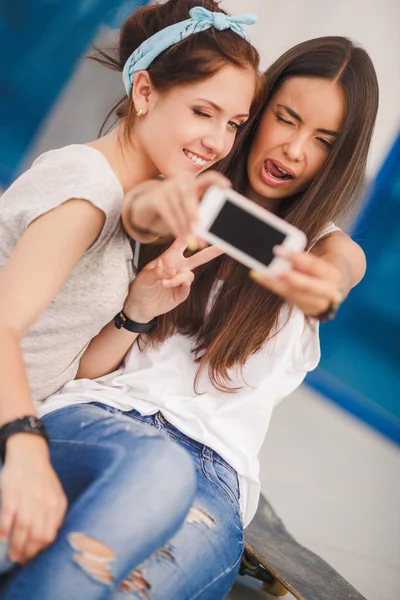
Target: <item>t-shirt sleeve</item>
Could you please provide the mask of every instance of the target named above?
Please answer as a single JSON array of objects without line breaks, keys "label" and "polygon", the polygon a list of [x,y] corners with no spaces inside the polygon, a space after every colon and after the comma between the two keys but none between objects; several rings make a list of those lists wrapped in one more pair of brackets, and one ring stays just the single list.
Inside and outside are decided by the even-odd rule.
[{"label": "t-shirt sleeve", "polygon": [[310,322],[305,324],[303,331],[299,338],[294,344],[291,358],[286,367],[281,379],[276,399],[276,404],[294,391],[304,380],[308,372],[314,370],[319,364],[321,354],[320,350],[319,329],[319,323],[312,319]]},{"label": "t-shirt sleeve", "polygon": [[332,222],[330,222],[316,237],[314,241],[311,245],[311,248],[320,240],[326,236],[327,235],[336,231],[341,231],[341,229]]},{"label": "t-shirt sleeve", "polygon": [[37,159],[29,170],[22,174],[5,193],[2,198],[2,216],[6,225],[12,228],[14,236],[20,237],[34,220],[61,205],[67,201],[75,198],[87,200],[104,212],[106,219],[103,229],[96,243],[111,230],[119,219],[121,210],[122,192],[118,188],[118,182],[102,156],[93,149],[78,146],[65,148],[46,153]]},{"label": "t-shirt sleeve", "polygon": [[[282,376],[276,400],[276,404],[289,395],[302,383],[308,372],[314,370],[319,364],[321,354],[320,350],[319,327],[319,322],[312,318],[308,323],[304,321],[301,311],[297,311],[297,317],[303,327],[302,332],[294,344],[290,359]],[[316,238],[314,244],[327,235],[335,231],[340,231],[342,230],[333,223],[329,223],[320,233]]]}]

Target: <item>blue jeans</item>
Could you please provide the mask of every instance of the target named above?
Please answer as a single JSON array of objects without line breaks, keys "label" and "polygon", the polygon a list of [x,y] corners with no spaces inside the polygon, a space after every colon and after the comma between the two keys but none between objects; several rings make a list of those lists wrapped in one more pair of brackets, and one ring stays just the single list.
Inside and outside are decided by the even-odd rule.
[{"label": "blue jeans", "polygon": [[208,448],[186,437],[164,420],[161,414],[143,418],[136,410],[125,414],[101,404],[71,406],[47,415],[44,419],[51,438],[51,459],[69,500],[69,508],[66,519],[54,544],[24,567],[17,567],[9,573],[7,583],[0,593],[0,600],[101,600],[218,600],[226,596],[236,577],[243,549],[243,531],[240,514],[238,481],[235,471],[218,455]]}]

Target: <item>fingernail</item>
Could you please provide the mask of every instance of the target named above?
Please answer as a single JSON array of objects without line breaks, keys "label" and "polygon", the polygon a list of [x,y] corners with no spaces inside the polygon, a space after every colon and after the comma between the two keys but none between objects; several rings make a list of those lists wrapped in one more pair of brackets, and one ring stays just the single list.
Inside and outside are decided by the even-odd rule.
[{"label": "fingernail", "polygon": [[188,249],[193,252],[197,250],[198,248],[198,244],[196,236],[192,234],[188,235],[186,240],[187,246]]},{"label": "fingernail", "polygon": [[254,270],[250,270],[249,274],[250,278],[256,281],[261,281],[262,277],[261,279],[261,274]]},{"label": "fingernail", "polygon": [[163,264],[161,258],[158,258],[156,265],[158,268],[163,266]]},{"label": "fingernail", "polygon": [[249,276],[254,280],[258,282],[279,279],[282,273],[282,271],[274,268],[268,268],[268,273],[264,273],[263,275],[253,270],[250,271]]}]

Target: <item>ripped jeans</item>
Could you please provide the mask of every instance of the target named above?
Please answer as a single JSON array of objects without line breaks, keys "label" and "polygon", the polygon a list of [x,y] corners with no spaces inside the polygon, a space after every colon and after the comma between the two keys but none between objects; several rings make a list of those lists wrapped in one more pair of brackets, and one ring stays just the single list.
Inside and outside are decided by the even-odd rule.
[{"label": "ripped jeans", "polygon": [[160,413],[144,418],[136,411],[124,413],[100,404],[75,405],[50,413],[44,419],[51,438],[51,459],[69,500],[69,508],[65,522],[53,544],[24,567],[16,567],[9,572],[7,582],[0,592],[0,600],[195,600],[217,600],[225,598],[236,578],[243,549],[243,532],[239,504],[239,488],[236,472],[215,452],[185,436],[165,420]]}]

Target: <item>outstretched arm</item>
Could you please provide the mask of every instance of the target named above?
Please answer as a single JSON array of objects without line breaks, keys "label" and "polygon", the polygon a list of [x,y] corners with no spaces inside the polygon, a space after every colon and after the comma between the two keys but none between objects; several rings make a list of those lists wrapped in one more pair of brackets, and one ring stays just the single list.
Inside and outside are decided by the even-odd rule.
[{"label": "outstretched arm", "polygon": [[312,250],[313,253],[334,265],[340,271],[342,278],[342,288],[345,297],[349,293],[352,288],[359,284],[364,276],[366,269],[366,260],[365,255],[361,247],[342,231],[334,231],[321,239],[315,245]]},{"label": "outstretched arm", "polygon": [[360,282],[365,272],[366,265],[365,256],[361,248],[346,234],[338,230],[325,236],[315,244],[311,252],[290,252],[280,246],[276,250],[276,255],[288,259],[292,264],[291,270],[275,274],[274,278],[251,272],[251,277],[264,287],[280,296],[291,304],[296,306],[308,316],[317,316],[325,312],[333,302],[341,301],[346,297],[352,288]]}]

